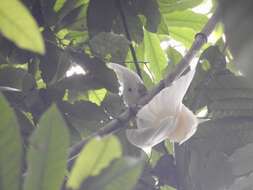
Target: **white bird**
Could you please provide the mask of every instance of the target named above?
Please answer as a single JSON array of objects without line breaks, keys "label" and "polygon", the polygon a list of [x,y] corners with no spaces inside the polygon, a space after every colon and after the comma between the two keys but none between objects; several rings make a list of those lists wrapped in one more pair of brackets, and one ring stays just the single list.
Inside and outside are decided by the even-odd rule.
[{"label": "white bird", "polygon": [[138,101],[141,97],[145,95],[146,91],[146,88],[142,80],[136,73],[121,65],[113,63],[108,63],[107,66],[112,69],[113,69],[116,74],[123,91],[122,91],[124,103],[128,106],[136,105]]},{"label": "white bird", "polygon": [[[195,133],[197,129],[198,121],[196,117],[182,102],[183,99],[192,80],[195,73],[195,66],[193,69],[183,76],[182,76],[171,85],[167,87],[162,90],[147,104],[139,110],[136,117],[137,123],[137,129],[128,129],[126,133],[128,140],[134,145],[142,149],[148,153],[152,147],[166,139],[168,139],[172,142],[177,142],[181,144],[187,140]],[[134,101],[125,99],[129,97],[129,92],[127,92],[125,88],[129,88],[130,87],[136,90],[138,88],[138,84],[143,84],[142,80],[136,74],[125,67],[111,63],[110,62],[110,67],[115,71],[117,75],[119,80],[123,87],[123,96],[125,102],[137,103],[137,101],[141,96],[137,93],[135,94]],[[128,93],[127,95],[124,93]]]}]

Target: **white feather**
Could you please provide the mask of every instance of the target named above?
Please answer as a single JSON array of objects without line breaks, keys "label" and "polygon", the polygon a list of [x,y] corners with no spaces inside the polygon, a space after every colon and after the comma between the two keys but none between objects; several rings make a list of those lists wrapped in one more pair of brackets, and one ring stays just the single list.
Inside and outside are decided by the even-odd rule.
[{"label": "white feather", "polygon": [[198,121],[196,117],[186,106],[182,104],[182,106],[181,110],[178,114],[177,119],[177,123],[175,129],[170,133],[168,133],[168,139],[169,139],[173,142],[177,142],[181,144],[188,140],[196,131],[197,129]]},{"label": "white feather", "polygon": [[126,105],[130,106],[136,104],[146,91],[146,89],[141,78],[134,72],[123,66],[118,64],[112,63],[108,63],[107,66],[112,69],[113,69],[116,74],[121,86],[122,86],[123,90],[122,92],[124,101]]},{"label": "white feather", "polygon": [[[175,126],[176,120],[175,122],[175,118],[169,117],[163,122],[162,122],[158,128],[152,127],[146,127],[135,129],[128,129],[126,132],[127,137],[130,142],[136,146],[141,148],[144,149],[155,146],[157,144],[161,142],[167,138],[167,134],[171,132],[172,128],[169,126]],[[140,126],[140,122],[139,120],[139,124]],[[141,123],[141,125],[143,124],[145,123]]]},{"label": "white feather", "polygon": [[195,133],[197,126],[197,119],[195,115],[186,107],[182,103],[183,98],[192,80],[195,73],[195,67],[185,75],[181,77],[177,80],[170,86],[165,88],[161,91],[147,104],[137,113],[137,129],[133,129],[127,130],[127,137],[131,143],[143,149],[146,149],[155,145],[161,142],[167,138],[174,142],[184,143],[188,139]]}]

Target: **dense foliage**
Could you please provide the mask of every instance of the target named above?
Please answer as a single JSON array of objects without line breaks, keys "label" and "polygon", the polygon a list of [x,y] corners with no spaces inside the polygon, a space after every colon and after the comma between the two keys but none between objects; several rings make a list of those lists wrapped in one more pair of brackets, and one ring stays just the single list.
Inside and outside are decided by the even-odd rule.
[{"label": "dense foliage", "polygon": [[[249,0],[239,4],[235,1],[221,0],[217,2],[209,0],[17,0],[1,0],[0,5],[0,182],[0,190],[56,190],[60,189],[101,190],[147,190],[157,189],[164,190],[181,189],[185,190],[244,189],[252,186],[252,173],[253,129],[253,87],[249,82],[252,78],[252,37],[248,34],[252,34],[252,4]],[[183,145],[173,145],[168,140],[156,146],[149,157],[126,140],[124,129],[100,139],[90,137],[110,121],[119,116],[126,108],[119,93],[119,84],[115,74],[105,63],[112,62],[122,64],[134,70],[139,69],[145,84],[149,88],[153,87],[170,72],[174,69],[194,41],[196,35],[208,21],[211,15],[219,5],[222,10],[222,22],[217,25],[208,42],[201,50],[195,59],[199,62],[193,82],[184,100],[186,105],[196,114],[204,120],[200,125],[197,134]],[[80,154],[74,158],[69,158],[69,152],[74,145],[89,137]],[[209,5],[209,10],[204,14],[197,11],[201,7]],[[133,119],[130,123],[121,123],[127,127],[132,127],[136,124]],[[235,65],[241,70],[236,70]]]}]

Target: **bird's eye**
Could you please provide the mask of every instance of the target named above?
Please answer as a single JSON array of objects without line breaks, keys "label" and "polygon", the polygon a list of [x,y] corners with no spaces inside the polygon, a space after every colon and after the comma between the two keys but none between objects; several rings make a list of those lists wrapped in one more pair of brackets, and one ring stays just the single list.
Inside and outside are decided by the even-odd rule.
[{"label": "bird's eye", "polygon": [[131,92],[132,90],[132,88],[128,88],[128,91]]}]

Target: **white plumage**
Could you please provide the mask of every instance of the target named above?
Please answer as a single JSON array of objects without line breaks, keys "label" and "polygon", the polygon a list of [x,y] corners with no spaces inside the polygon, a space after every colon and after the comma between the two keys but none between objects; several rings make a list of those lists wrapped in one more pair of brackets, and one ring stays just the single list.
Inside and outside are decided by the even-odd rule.
[{"label": "white plumage", "polygon": [[122,92],[124,101],[127,106],[135,105],[142,96],[145,95],[146,91],[146,89],[141,79],[136,73],[121,65],[113,63],[108,63],[107,66],[112,69],[114,70],[121,85],[123,89],[123,91]]},{"label": "white plumage", "polygon": [[[196,117],[182,102],[184,96],[192,80],[195,73],[195,67],[186,74],[182,76],[171,85],[167,87],[162,90],[147,104],[142,108],[138,112],[136,117],[137,123],[137,129],[128,129],[126,132],[127,137],[130,142],[136,146],[145,150],[147,150],[166,139],[168,139],[174,142],[182,143],[189,139],[196,131],[197,127],[198,121]],[[118,69],[113,68],[122,84],[123,84],[123,98],[126,97],[124,94],[125,87],[129,87],[129,76],[131,79],[132,70],[130,74],[127,68],[121,66],[116,68]],[[131,80],[131,86],[137,87],[136,82],[143,84],[140,78],[134,73],[137,76],[135,80]],[[134,99],[136,101],[139,97]],[[124,101],[129,102],[128,99]]]}]

